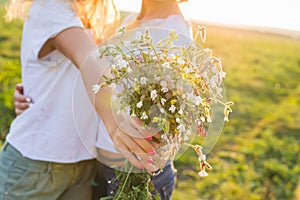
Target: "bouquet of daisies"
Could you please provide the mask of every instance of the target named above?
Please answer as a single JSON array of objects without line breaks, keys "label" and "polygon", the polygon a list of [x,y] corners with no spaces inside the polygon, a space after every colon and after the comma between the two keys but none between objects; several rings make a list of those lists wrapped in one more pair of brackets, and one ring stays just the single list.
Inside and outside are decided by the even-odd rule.
[{"label": "bouquet of daisies", "polygon": [[[122,30],[118,35],[113,38],[114,42],[101,46],[93,52],[93,55],[101,59],[105,58],[109,62],[110,72],[110,76],[104,76],[105,81],[100,84],[95,84],[92,90],[96,93],[103,87],[114,87],[113,104],[117,106],[117,112],[124,112],[131,116],[137,117],[143,121],[145,127],[154,127],[161,137],[152,137],[160,146],[157,152],[157,156],[163,161],[172,160],[182,145],[191,146],[198,153],[200,166],[199,176],[207,176],[206,168],[210,169],[211,167],[205,160],[205,156],[200,145],[194,145],[189,142],[195,134],[205,138],[207,133],[206,131],[213,119],[212,113],[212,109],[215,104],[220,104],[224,105],[224,120],[228,122],[228,116],[231,111],[232,102],[223,102],[223,89],[222,80],[226,74],[223,70],[219,59],[212,56],[212,51],[209,49],[203,49],[193,41],[171,30],[161,30],[153,29],[141,29],[129,32]],[[125,189],[124,184],[128,184],[131,175],[133,179],[141,175],[127,174],[122,178],[122,173],[118,172],[120,180],[119,187]],[[150,176],[146,175],[144,187],[150,187]],[[151,199],[151,190],[145,188],[146,194],[145,199]],[[124,190],[118,192],[115,198],[118,199],[121,195],[125,195]]]}]

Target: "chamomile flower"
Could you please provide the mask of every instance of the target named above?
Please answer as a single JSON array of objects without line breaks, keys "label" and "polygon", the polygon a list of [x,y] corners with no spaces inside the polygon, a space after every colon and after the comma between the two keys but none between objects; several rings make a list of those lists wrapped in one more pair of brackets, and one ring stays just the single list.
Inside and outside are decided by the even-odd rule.
[{"label": "chamomile flower", "polygon": [[173,105],[171,105],[169,109],[170,112],[171,110],[171,113],[174,113],[176,109],[177,108]]},{"label": "chamomile flower", "polygon": [[141,114],[143,115],[139,118],[143,120],[149,119],[148,118],[148,116],[145,111]]},{"label": "chamomile flower", "polygon": [[163,68],[170,68],[170,63],[166,61],[166,63],[165,61],[162,65]]},{"label": "chamomile flower", "polygon": [[201,170],[198,174],[200,177],[204,177],[208,176],[208,174],[205,170]]},{"label": "chamomile flower", "polygon": [[167,100],[163,98],[161,98],[161,103],[164,107],[164,105]]},{"label": "chamomile flower", "polygon": [[141,101],[139,101],[136,105],[137,108],[141,108],[143,106],[143,102]]},{"label": "chamomile flower", "polygon": [[158,95],[156,90],[154,90],[156,89],[152,90],[150,96],[151,94],[151,98],[153,102],[154,101]]},{"label": "chamomile flower", "polygon": [[197,106],[201,104],[202,102],[202,98],[199,96],[195,96],[194,99],[195,106],[196,104]]}]

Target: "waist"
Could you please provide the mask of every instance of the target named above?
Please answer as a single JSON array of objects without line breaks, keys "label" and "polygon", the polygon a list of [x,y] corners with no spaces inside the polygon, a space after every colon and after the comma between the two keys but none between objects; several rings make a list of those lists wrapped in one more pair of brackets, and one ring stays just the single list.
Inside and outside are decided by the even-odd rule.
[{"label": "waist", "polygon": [[49,170],[61,170],[62,168],[66,169],[67,168],[73,168],[76,166],[84,165],[90,163],[95,162],[95,159],[89,159],[76,162],[72,163],[62,163],[47,161],[43,161],[31,159],[22,155],[14,146],[7,142],[5,142],[5,143],[2,150],[4,155],[8,157],[13,158],[17,161],[15,162],[25,163],[30,166],[31,169],[36,170],[40,170],[44,171]]},{"label": "waist", "polygon": [[97,159],[102,163],[110,167],[119,167],[123,166],[125,161],[126,161],[124,156],[121,154],[114,153],[100,148],[97,148]]},{"label": "waist", "polygon": [[58,132],[41,129],[33,130],[27,130],[20,127],[20,129],[15,129],[9,133],[6,139],[15,148],[24,156],[34,160],[44,161],[48,161],[60,163],[72,163],[93,158],[95,154],[96,149],[94,145],[95,140],[92,136],[86,139],[83,143],[76,132],[64,132],[60,131]]}]

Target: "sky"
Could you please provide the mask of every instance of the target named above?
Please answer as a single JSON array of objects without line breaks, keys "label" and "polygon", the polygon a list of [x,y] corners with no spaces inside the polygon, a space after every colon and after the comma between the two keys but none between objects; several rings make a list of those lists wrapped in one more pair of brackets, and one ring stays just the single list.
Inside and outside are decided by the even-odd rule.
[{"label": "sky", "polygon": [[[257,26],[262,27],[280,28],[284,29],[300,31],[300,0],[229,0],[190,0],[186,3],[181,3],[181,8],[183,13],[187,18],[200,21],[201,22],[207,22],[228,25]],[[141,0],[115,0],[116,6],[121,10],[138,12],[140,8]]]}]

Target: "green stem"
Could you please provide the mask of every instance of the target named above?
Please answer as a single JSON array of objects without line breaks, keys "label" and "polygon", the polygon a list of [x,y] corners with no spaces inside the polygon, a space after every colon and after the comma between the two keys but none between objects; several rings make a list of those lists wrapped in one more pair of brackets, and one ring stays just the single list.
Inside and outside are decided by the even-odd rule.
[{"label": "green stem", "polygon": [[[127,174],[128,174],[126,177],[122,187],[120,191],[120,192],[117,193],[121,194],[122,194],[122,193],[125,187],[129,177],[132,171],[133,167],[132,164],[130,168],[130,169]],[[116,196],[118,197],[114,200],[118,200],[119,198],[119,196]]]}]

